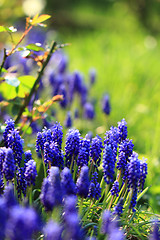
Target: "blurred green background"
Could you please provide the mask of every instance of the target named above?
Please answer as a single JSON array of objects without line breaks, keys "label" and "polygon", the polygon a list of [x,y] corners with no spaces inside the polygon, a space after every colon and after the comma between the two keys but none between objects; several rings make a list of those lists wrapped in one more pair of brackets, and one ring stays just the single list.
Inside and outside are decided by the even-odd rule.
[{"label": "blurred green background", "polygon": [[[109,93],[112,107],[111,115],[107,118],[103,115],[99,105],[97,105],[96,114],[96,119],[92,124],[83,122],[89,130],[94,129],[94,133],[99,132],[99,126],[103,137],[106,129],[112,125],[116,126],[117,122],[125,118],[128,124],[128,131],[129,138],[132,138],[137,152],[148,159],[149,168],[148,185],[152,185],[150,190],[149,201],[156,211],[160,212],[160,112],[160,0],[130,0],[126,1],[102,0],[81,0],[77,1],[73,0],[68,1],[64,0],[59,1],[53,0],[18,0],[10,2],[9,0],[0,0],[0,24],[9,26],[19,21],[24,21],[24,17],[28,15],[35,15],[37,12],[51,14],[52,18],[48,21],[49,29],[53,29],[53,37],[57,40],[63,43],[70,43],[72,45],[64,49],[69,58],[69,67],[71,71],[76,69],[82,72],[87,79],[89,68],[94,67],[97,71],[97,81],[92,90],[92,95],[96,99],[100,99],[104,92]],[[2,35],[0,40],[6,39]],[[74,123],[77,128],[79,123]]]}]

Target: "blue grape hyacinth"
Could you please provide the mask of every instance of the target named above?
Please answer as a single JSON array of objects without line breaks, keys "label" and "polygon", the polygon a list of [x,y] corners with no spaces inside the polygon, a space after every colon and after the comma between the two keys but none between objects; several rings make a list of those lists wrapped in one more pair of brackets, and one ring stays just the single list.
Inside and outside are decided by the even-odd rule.
[{"label": "blue grape hyacinth", "polygon": [[74,161],[77,157],[79,152],[80,142],[80,134],[78,130],[74,129],[70,129],[67,134],[66,136],[67,136],[65,148],[65,157],[66,161],[65,163],[67,167],[70,167],[71,163],[73,167],[73,163]]},{"label": "blue grape hyacinth", "polygon": [[35,182],[37,176],[36,163],[35,161],[31,159],[32,160],[29,160],[26,164],[24,176],[25,176],[27,183],[28,186],[31,186],[33,184],[34,186]]},{"label": "blue grape hyacinth", "polygon": [[80,175],[78,179],[77,180],[76,187],[77,185],[77,192],[79,196],[86,198],[88,195],[90,182],[89,179],[89,168],[87,166],[83,166],[81,169]]},{"label": "blue grape hyacinth", "polygon": [[62,143],[63,134],[62,127],[60,124],[61,123],[56,122],[51,129],[52,133],[52,141],[58,145],[59,149],[61,149]]},{"label": "blue grape hyacinth", "polygon": [[9,119],[5,122],[6,126],[5,131],[3,133],[4,142],[6,147],[8,147],[8,135],[10,132],[10,131],[14,130],[15,126],[14,121],[15,120]]},{"label": "blue grape hyacinth", "polygon": [[110,189],[111,195],[116,195],[118,198],[119,192],[119,182],[116,180],[113,184],[111,190]]},{"label": "blue grape hyacinth", "polygon": [[76,186],[73,180],[72,175],[70,171],[66,166],[62,171],[61,174],[61,182],[64,195],[75,195],[76,193]]},{"label": "blue grape hyacinth", "polygon": [[7,148],[5,151],[5,158],[3,164],[3,172],[5,177],[7,181],[12,180],[14,177],[14,175],[16,167],[14,157],[13,152],[11,148]]},{"label": "blue grape hyacinth", "polygon": [[64,124],[66,128],[71,128],[72,126],[72,120],[71,113],[72,112],[68,111],[66,116]]},{"label": "blue grape hyacinth", "polygon": [[101,197],[101,188],[99,183],[98,182],[98,173],[96,172],[94,172],[92,176],[91,182],[90,183],[88,196],[89,198],[93,198],[97,200]]},{"label": "blue grape hyacinth", "polygon": [[44,232],[45,240],[62,240],[62,227],[60,226],[61,225],[55,222],[52,221],[54,220],[49,220],[47,224],[45,226],[43,232]]},{"label": "blue grape hyacinth", "polygon": [[93,120],[94,116],[95,118],[95,113],[93,104],[89,102],[86,102],[83,107],[84,109],[84,118],[91,120]]},{"label": "blue grape hyacinth", "polygon": [[36,233],[39,229],[39,223],[37,213],[31,208],[25,208],[20,206],[17,206],[13,207],[11,212],[10,213],[9,218],[7,222],[6,229],[6,235],[9,239],[16,240],[27,240],[32,239],[33,233]]},{"label": "blue grape hyacinth", "polygon": [[103,147],[102,140],[98,135],[96,137],[92,139],[90,151],[91,162],[93,161],[95,167],[99,167],[101,159],[101,155]]},{"label": "blue grape hyacinth", "polygon": [[124,118],[119,122],[118,123],[118,129],[119,139],[119,143],[127,138],[128,131],[127,128],[127,124]]},{"label": "blue grape hyacinth", "polygon": [[102,111],[107,115],[109,115],[111,110],[110,102],[109,95],[107,94],[103,96],[102,101]]},{"label": "blue grape hyacinth", "polygon": [[114,158],[113,151],[110,145],[105,145],[104,151],[103,154],[103,160],[102,164],[103,168],[104,179],[107,184],[112,183],[114,180],[115,167],[115,163]]},{"label": "blue grape hyacinth", "polygon": [[79,152],[77,160],[77,166],[80,167],[84,166],[84,165],[88,166],[89,159],[90,145],[90,140],[86,138],[80,140],[80,145]]}]

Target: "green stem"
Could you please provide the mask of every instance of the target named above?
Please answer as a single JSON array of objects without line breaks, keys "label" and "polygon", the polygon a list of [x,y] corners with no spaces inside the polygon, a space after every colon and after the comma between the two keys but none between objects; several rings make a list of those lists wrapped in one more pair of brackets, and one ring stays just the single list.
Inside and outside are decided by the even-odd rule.
[{"label": "green stem", "polygon": [[122,185],[121,189],[119,193],[119,196],[117,197],[115,201],[115,205],[116,205],[122,194],[122,197],[126,189],[127,185],[127,180],[124,185],[123,183],[123,187]]},{"label": "green stem", "polygon": [[29,205],[32,206],[32,186],[30,186],[29,191]]},{"label": "green stem", "polygon": [[59,222],[60,222],[61,218],[62,207],[61,206],[58,206],[54,207],[54,208],[52,212],[51,217],[54,221]]},{"label": "green stem", "polygon": [[115,194],[114,196],[113,194],[111,200],[109,204],[108,210],[110,210],[111,207],[114,199]]},{"label": "green stem", "polygon": [[44,177],[45,179],[47,175],[46,174],[46,169],[44,161],[44,157],[42,149],[41,148],[42,161],[44,173]]},{"label": "green stem", "polygon": [[6,50],[4,47],[4,54],[1,66],[0,67],[0,75],[2,70],[2,69],[5,63],[7,57]]},{"label": "green stem", "polygon": [[92,160],[89,171],[89,177],[91,175],[93,163],[93,158]]},{"label": "green stem", "polygon": [[70,166],[70,170],[72,174],[72,169],[74,162],[74,154],[72,157],[71,165]]},{"label": "green stem", "polygon": [[82,215],[83,205],[83,198],[82,196],[79,208],[79,215],[81,216]]}]

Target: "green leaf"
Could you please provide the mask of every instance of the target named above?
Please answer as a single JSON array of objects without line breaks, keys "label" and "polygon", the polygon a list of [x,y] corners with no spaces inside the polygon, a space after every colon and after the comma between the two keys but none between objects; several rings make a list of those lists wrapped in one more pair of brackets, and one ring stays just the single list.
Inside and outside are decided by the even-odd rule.
[{"label": "green leaf", "polygon": [[35,77],[29,75],[25,75],[25,76],[18,77],[18,79],[20,82],[19,86],[16,88],[15,86],[7,84],[6,82],[2,82],[1,84],[0,91],[5,99],[7,100],[12,99],[18,97],[24,98],[25,96],[25,94],[29,93],[35,81]]},{"label": "green leaf", "polygon": [[51,18],[51,16],[46,14],[43,14],[38,17],[37,15],[36,15],[31,22],[31,25],[36,25],[47,20],[47,19]]},{"label": "green leaf", "polygon": [[1,72],[9,72],[4,68],[2,68]]},{"label": "green leaf", "polygon": [[37,45],[39,44],[30,44],[26,46],[26,49],[36,51],[44,51],[44,48],[40,46]]},{"label": "green leaf", "polygon": [[15,87],[10,85],[5,82],[1,83],[0,87],[0,91],[4,98],[7,100],[15,98],[17,96],[16,89]]},{"label": "green leaf", "polygon": [[20,83],[20,82],[16,76],[12,74],[7,74],[5,77],[5,82],[10,85],[16,87],[18,87]]},{"label": "green leaf", "polygon": [[23,75],[25,76],[20,76],[18,79],[20,82],[18,94],[18,97],[24,97],[27,92],[28,94],[30,90],[33,86],[36,79],[34,79],[36,78],[30,75]]},{"label": "green leaf", "polygon": [[150,187],[147,187],[138,195],[137,199],[137,203],[140,199],[140,197],[141,199],[143,195],[147,192]]},{"label": "green leaf", "polygon": [[6,32],[7,31],[6,28],[7,27],[1,26],[0,27],[0,32]]},{"label": "green leaf", "polygon": [[30,126],[26,125],[25,124],[22,128],[22,131],[29,135],[33,134],[32,133],[32,128]]}]

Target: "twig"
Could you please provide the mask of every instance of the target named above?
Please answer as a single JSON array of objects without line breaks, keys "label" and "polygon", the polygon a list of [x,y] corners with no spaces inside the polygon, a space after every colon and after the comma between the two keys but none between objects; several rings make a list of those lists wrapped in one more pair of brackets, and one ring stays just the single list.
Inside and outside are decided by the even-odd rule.
[{"label": "twig", "polygon": [[6,49],[4,47],[4,54],[2,63],[0,67],[0,74],[1,72],[3,67],[6,59],[7,58]]},{"label": "twig", "polygon": [[44,70],[48,63],[51,57],[52,53],[56,46],[56,42],[52,42],[52,44],[48,55],[46,59],[46,60],[42,66],[42,67],[33,86],[28,96],[24,101],[24,103],[20,109],[20,110],[15,120],[15,124],[17,124],[19,121],[25,109],[28,105],[31,99],[31,98],[35,91],[38,84],[39,83],[44,71]]}]

